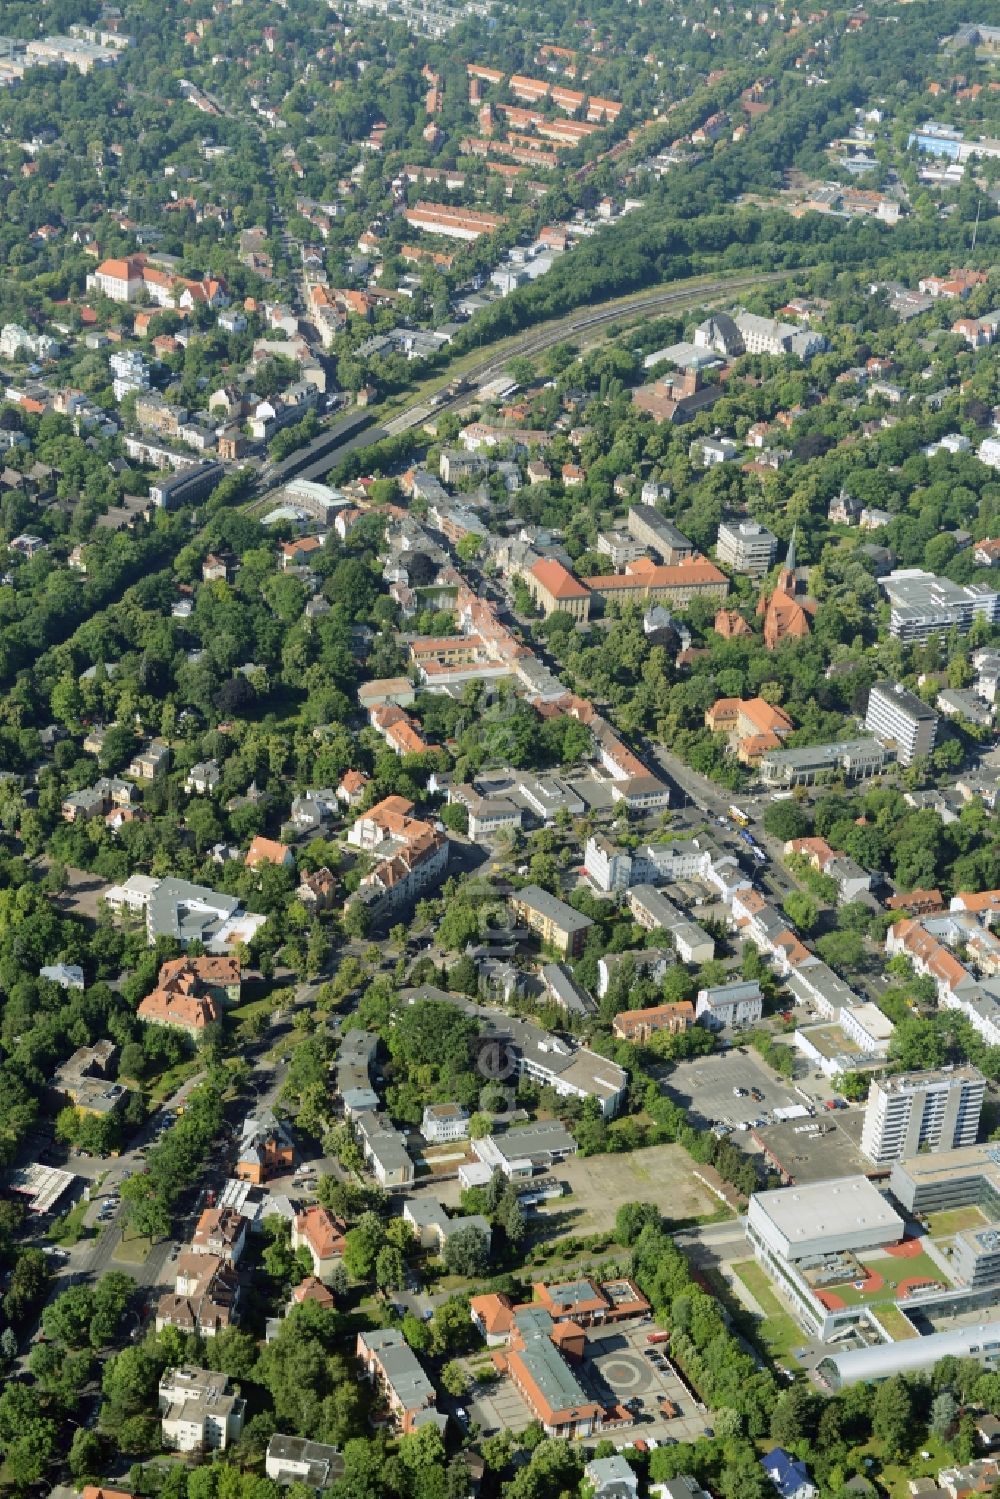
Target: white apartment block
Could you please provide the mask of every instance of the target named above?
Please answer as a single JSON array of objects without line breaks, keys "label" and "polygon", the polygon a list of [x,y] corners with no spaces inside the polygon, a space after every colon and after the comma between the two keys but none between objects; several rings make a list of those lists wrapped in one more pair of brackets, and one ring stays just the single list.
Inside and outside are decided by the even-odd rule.
[{"label": "white apartment block", "polygon": [[884,682],[873,684],[870,690],[864,726],[884,744],[895,744],[897,759],[902,766],[910,765],[916,758],[928,755],[934,747],[939,716],[925,703],[898,683]]},{"label": "white apartment block", "polygon": [[975,1143],[986,1086],[984,1076],[972,1065],[907,1073],[873,1080],[870,1087],[861,1140],[861,1152],[877,1166],[927,1151],[946,1151]]},{"label": "white apartment block", "polygon": [[753,520],[732,520],[721,523],[718,531],[716,551],[718,561],[735,572],[758,579],[768,572],[777,557],[778,539],[768,530]]},{"label": "white apartment block", "polygon": [[223,1450],[241,1434],[246,1401],[229,1391],[229,1378],[225,1374],[191,1365],[183,1365],[165,1371],[159,1383],[159,1408],[161,1416],[163,1446],[182,1452]]}]

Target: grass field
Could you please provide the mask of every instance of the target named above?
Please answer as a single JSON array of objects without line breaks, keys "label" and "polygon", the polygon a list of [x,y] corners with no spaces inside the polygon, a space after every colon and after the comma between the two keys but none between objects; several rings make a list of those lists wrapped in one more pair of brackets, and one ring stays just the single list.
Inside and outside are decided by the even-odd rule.
[{"label": "grass field", "polygon": [[775,1360],[789,1360],[793,1358],[793,1349],[805,1342],[805,1335],[778,1299],[765,1272],[755,1261],[751,1260],[732,1265],[733,1272],[749,1291],[765,1315],[757,1322],[757,1338],[769,1356]]},{"label": "grass field", "polygon": [[695,1177],[691,1159],[681,1146],[668,1144],[648,1147],[624,1154],[569,1159],[560,1165],[557,1175],[567,1183],[573,1197],[570,1205],[565,1198],[550,1204],[554,1212],[571,1205],[575,1211],[571,1232],[582,1235],[611,1232],[619,1205],[631,1201],[649,1201],[655,1203],[665,1218],[676,1222],[715,1215],[720,1206],[718,1199]]}]

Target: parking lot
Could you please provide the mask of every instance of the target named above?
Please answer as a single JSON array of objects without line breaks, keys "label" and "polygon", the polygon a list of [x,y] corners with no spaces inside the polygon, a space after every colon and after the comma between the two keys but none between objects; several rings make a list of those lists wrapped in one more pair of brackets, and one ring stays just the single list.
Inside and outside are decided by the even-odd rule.
[{"label": "parking lot", "polygon": [[[637,1437],[661,1441],[691,1442],[701,1436],[710,1418],[698,1405],[671,1365],[668,1344],[649,1345],[648,1336],[656,1331],[655,1324],[644,1321],[639,1323],[623,1323],[616,1327],[593,1329],[588,1334],[585,1379],[604,1403],[618,1402],[631,1408],[637,1422],[630,1432],[614,1439],[626,1446]],[[678,1414],[672,1417],[664,1416],[661,1409],[664,1400],[676,1406]]]},{"label": "parking lot", "polygon": [[[721,1122],[731,1126],[748,1125],[773,1114],[774,1109],[804,1104],[803,1096],[795,1091],[793,1085],[774,1073],[755,1052],[733,1048],[728,1051],[679,1063],[672,1069],[663,1089],[673,1101],[686,1109],[695,1124],[709,1128]],[[735,1088],[747,1089],[745,1096],[736,1096]],[[754,1088],[761,1095],[759,1099],[751,1095]]]}]

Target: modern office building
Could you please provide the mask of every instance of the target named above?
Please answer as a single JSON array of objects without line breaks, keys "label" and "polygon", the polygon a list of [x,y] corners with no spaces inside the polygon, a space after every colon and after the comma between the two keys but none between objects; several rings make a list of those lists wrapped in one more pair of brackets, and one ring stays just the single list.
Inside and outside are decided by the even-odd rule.
[{"label": "modern office building", "polygon": [[1000,1146],[988,1142],[930,1154],[923,1154],[893,1163],[889,1185],[890,1193],[908,1213],[916,1217],[973,1206],[980,1207],[986,1221],[1000,1222]]},{"label": "modern office building", "polygon": [[718,528],[716,551],[718,561],[736,573],[758,578],[767,573],[775,561],[778,545],[776,536],[757,522],[747,519],[724,521]]},{"label": "modern office building", "polygon": [[901,765],[910,765],[916,758],[930,754],[934,746],[939,718],[931,707],[898,683],[883,682],[873,684],[870,690],[864,726],[884,743],[895,746],[897,758]]},{"label": "modern office building", "polygon": [[788,787],[813,784],[819,779],[839,771],[847,780],[861,780],[880,775],[892,758],[890,751],[874,737],[860,736],[856,738],[829,742],[818,745],[772,750],[762,756],[757,770],[764,785]]},{"label": "modern office building", "polygon": [[955,1068],[904,1073],[873,1080],[870,1086],[861,1141],[861,1152],[877,1166],[916,1156],[922,1152],[945,1151],[975,1144],[986,1087],[985,1079],[978,1069],[969,1065]]},{"label": "modern office building", "polygon": [[962,633],[967,632],[975,618],[981,616],[991,623],[1000,622],[1000,592],[985,584],[961,585],[919,569],[903,569],[892,572],[879,581],[891,605],[890,635],[905,641],[921,641],[956,628]]}]

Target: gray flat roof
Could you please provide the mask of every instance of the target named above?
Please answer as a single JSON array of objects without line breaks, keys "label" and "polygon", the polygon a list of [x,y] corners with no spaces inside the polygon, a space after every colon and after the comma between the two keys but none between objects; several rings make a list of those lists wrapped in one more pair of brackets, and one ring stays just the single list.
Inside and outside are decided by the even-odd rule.
[{"label": "gray flat roof", "polygon": [[861,1174],[807,1183],[753,1194],[754,1199],[775,1227],[791,1245],[850,1228],[863,1227],[871,1229],[898,1228],[902,1236],[904,1222],[871,1181]]},{"label": "gray flat roof", "polygon": [[544,916],[558,924],[562,930],[570,933],[590,928],[594,924],[590,918],[578,912],[565,902],[536,885],[530,885],[513,892],[511,899],[525,903]]}]

